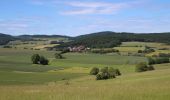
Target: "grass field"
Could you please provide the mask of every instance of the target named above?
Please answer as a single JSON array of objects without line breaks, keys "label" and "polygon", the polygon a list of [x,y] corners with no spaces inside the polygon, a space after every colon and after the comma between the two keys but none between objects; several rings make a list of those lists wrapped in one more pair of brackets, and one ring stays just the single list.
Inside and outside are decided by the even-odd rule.
[{"label": "grass field", "polygon": [[[154,65],[156,70],[152,71],[145,72],[139,73],[135,72],[135,64],[141,62],[145,62],[148,60],[144,57],[130,56],[123,56],[112,54],[102,54],[80,53],[69,53],[62,55],[67,59],[55,59],[54,57],[55,51],[28,50],[18,49],[6,49],[0,48],[0,100],[170,100],[170,64],[164,64]],[[104,80],[100,81],[96,81],[94,76],[89,75],[89,72],[92,67],[105,67],[107,66],[117,68],[119,68],[122,74],[122,75],[114,79]],[[46,66],[38,65],[32,65],[30,59],[31,55],[37,53],[46,56],[50,61],[50,65]],[[135,52],[135,49],[128,49],[127,52]],[[127,48],[134,48],[132,45]],[[126,46],[122,47],[126,49]]]}]

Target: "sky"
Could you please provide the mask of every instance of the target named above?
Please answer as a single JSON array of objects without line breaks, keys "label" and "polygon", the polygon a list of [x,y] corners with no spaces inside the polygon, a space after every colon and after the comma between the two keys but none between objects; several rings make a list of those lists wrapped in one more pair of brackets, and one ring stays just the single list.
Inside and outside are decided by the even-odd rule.
[{"label": "sky", "polygon": [[170,0],[0,0],[0,33],[3,33],[12,35],[31,34],[31,35],[36,34],[59,35],[64,35],[75,36],[97,32],[103,31],[126,32],[146,33],[159,32],[170,32]]}]

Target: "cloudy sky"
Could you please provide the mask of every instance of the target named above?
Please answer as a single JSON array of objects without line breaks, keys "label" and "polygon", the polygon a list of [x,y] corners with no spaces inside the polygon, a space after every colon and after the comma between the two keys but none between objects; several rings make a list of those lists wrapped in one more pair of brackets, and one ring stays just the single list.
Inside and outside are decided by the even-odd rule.
[{"label": "cloudy sky", "polygon": [[0,0],[0,33],[4,33],[13,35],[28,34],[55,34],[75,36],[83,34],[91,33],[101,31],[129,32],[136,32],[140,33],[153,32],[170,32],[170,0]]}]

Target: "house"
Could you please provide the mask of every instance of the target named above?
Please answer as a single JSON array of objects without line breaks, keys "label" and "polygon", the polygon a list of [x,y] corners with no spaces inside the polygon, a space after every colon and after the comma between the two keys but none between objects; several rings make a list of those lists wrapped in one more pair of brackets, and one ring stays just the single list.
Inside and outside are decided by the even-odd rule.
[{"label": "house", "polygon": [[87,50],[87,48],[85,46],[81,45],[79,46],[69,47],[70,52],[82,52]]}]

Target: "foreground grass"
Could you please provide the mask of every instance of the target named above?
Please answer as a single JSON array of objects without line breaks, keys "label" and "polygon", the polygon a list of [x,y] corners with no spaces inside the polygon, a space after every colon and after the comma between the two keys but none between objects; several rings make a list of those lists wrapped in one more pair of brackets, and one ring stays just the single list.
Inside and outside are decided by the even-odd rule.
[{"label": "foreground grass", "polygon": [[0,100],[49,100],[169,100],[170,98],[170,69],[165,69],[167,70],[159,70],[150,72],[138,73],[130,74],[118,77],[119,78],[103,81],[97,81],[93,79],[95,78],[91,76],[87,76],[83,78],[73,80],[69,82],[71,84],[67,85],[66,85],[64,81],[56,83],[50,83],[46,85],[29,85],[17,86],[19,85],[13,86],[0,86],[0,90],[1,92],[0,96]]}]

